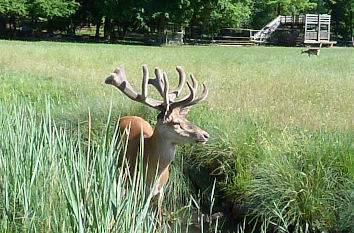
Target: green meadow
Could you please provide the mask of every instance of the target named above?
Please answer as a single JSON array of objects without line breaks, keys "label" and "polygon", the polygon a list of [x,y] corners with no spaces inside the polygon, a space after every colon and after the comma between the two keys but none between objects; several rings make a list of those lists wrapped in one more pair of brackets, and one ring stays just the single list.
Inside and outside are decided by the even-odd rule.
[{"label": "green meadow", "polygon": [[[354,50],[350,48],[322,48],[320,57],[300,55],[301,48],[267,47],[155,47],[106,44],[0,41],[0,232],[231,232],[255,231],[260,232],[348,232],[354,228],[354,103]],[[154,125],[157,111],[130,100],[116,89],[104,83],[105,78],[118,66],[124,66],[129,80],[136,90],[141,91],[142,64],[147,64],[151,74],[156,65],[167,72],[171,86],[177,85],[178,77],[175,66],[182,66],[186,73],[193,73],[200,84],[205,82],[209,89],[209,96],[203,103],[193,106],[187,118],[208,132],[211,137],[206,145],[192,145],[180,146],[175,160],[171,167],[171,176],[165,191],[165,217],[161,227],[155,217],[153,200],[144,197],[142,187],[134,184],[143,182],[141,176],[129,177],[126,168],[117,169],[116,157],[124,148],[123,141],[115,148],[112,142],[116,123],[120,116],[135,115],[142,117]],[[211,221],[214,212],[222,212],[223,216]],[[157,98],[158,92],[150,92]]]}]

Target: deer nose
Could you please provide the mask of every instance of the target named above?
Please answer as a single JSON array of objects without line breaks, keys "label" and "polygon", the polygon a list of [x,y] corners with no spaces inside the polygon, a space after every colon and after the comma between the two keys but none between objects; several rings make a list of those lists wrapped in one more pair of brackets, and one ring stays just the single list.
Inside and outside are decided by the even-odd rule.
[{"label": "deer nose", "polygon": [[208,139],[210,137],[208,133],[204,133],[204,135],[203,135],[205,139]]}]

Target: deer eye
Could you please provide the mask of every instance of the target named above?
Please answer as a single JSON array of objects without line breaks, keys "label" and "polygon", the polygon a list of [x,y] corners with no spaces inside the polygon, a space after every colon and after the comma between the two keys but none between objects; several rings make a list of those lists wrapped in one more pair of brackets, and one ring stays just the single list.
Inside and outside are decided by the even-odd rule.
[{"label": "deer eye", "polygon": [[172,124],[175,125],[179,125],[181,123],[178,121],[172,121]]}]

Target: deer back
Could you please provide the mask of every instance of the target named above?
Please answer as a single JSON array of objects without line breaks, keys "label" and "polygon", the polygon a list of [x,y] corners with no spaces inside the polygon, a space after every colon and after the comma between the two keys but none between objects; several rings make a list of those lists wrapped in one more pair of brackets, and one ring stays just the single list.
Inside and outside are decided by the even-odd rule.
[{"label": "deer back", "polygon": [[[125,116],[127,117],[122,117],[119,122],[120,135],[124,135],[124,139],[127,143],[127,150],[125,156],[125,157],[128,161],[130,163],[130,167],[131,171],[135,166],[136,160],[138,153],[140,143],[140,139],[141,135],[142,134],[145,139],[150,138],[153,134],[153,129],[149,123],[143,119],[139,117],[135,116]],[[120,158],[120,164],[122,159],[123,158]]]}]

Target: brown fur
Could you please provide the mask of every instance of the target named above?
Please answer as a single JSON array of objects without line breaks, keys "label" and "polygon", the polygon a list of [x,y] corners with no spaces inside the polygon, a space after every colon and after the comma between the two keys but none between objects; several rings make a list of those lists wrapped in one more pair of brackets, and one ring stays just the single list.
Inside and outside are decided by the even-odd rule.
[{"label": "brown fur", "polygon": [[[120,135],[124,134],[127,141],[127,149],[125,156],[130,164],[130,172],[132,173],[136,167],[139,149],[141,142],[141,134],[144,138],[143,165],[143,174],[146,174],[146,190],[154,196],[158,196],[159,202],[158,212],[161,220],[162,201],[164,196],[163,192],[163,188],[167,181],[169,176],[169,166],[175,157],[176,151],[176,145],[180,144],[195,143],[206,143],[209,138],[208,133],[204,131],[197,126],[187,120],[185,117],[188,112],[188,107],[196,104],[204,100],[208,94],[208,88],[203,84],[203,91],[197,98],[196,94],[197,88],[197,83],[193,75],[190,75],[192,84],[188,83],[190,94],[178,101],[175,100],[179,95],[185,82],[185,74],[182,67],[177,66],[176,69],[179,74],[179,83],[176,89],[169,93],[169,83],[167,78],[167,74],[162,72],[159,68],[155,68],[155,79],[149,78],[147,66],[143,64],[143,77],[142,94],[137,94],[130,85],[128,81],[123,67],[117,68],[105,81],[106,84],[110,84],[116,87],[131,99],[149,106],[160,111],[160,113],[157,118],[157,122],[154,131],[149,123],[139,117],[133,116],[129,116],[121,118],[120,123]],[[147,97],[148,89],[148,84],[153,85],[164,99],[160,101]]]},{"label": "brown fur", "polygon": [[306,53],[307,53],[310,58],[311,53],[313,55],[319,56],[320,52],[320,49],[318,48],[315,48],[311,49],[303,50],[302,49],[301,54]]},{"label": "brown fur", "polygon": [[[135,116],[130,116],[122,117],[119,122],[120,132],[121,136],[124,131],[125,139],[128,135],[128,140],[126,157],[130,164],[131,173],[134,171],[140,143],[140,135],[143,134],[144,138],[144,147],[143,164],[144,168],[148,165],[147,179],[148,185],[151,185],[155,177],[156,168],[159,168],[157,176],[159,177],[158,186],[163,188],[168,179],[169,173],[168,169],[171,161],[163,145],[168,141],[172,142],[173,149],[177,144],[190,143],[205,143],[209,135],[204,131],[184,118],[180,110],[176,109],[171,112],[168,118],[164,119],[160,119],[161,123],[157,125],[158,130],[154,131],[150,124],[142,118]],[[177,120],[179,124],[175,124]]]},{"label": "brown fur", "polygon": [[319,56],[321,47],[322,47],[322,43],[319,44],[321,45],[317,48],[313,48],[307,49],[305,50],[304,48],[301,52],[301,54],[305,53],[309,54],[308,55],[309,58],[311,54],[314,55]]},{"label": "brown fur", "polygon": [[[133,172],[134,167],[135,169],[136,159],[138,153],[140,142],[140,136],[142,132],[143,134],[144,139],[146,138],[150,138],[153,134],[153,129],[149,123],[143,119],[139,117],[135,116],[126,116],[121,118],[119,123],[120,135],[124,135],[126,141],[128,136],[126,158],[130,164],[130,169],[132,174]],[[120,162],[123,161],[121,157]]]},{"label": "brown fur", "polygon": [[[143,174],[147,174],[146,181],[146,188],[152,191],[152,196],[158,196],[159,203],[158,212],[160,219],[162,209],[161,205],[164,197],[163,188],[167,182],[169,177],[169,166],[175,155],[175,147],[177,144],[192,143],[204,143],[208,140],[209,136],[206,132],[190,122],[183,116],[189,112],[184,109],[182,110],[177,108],[177,109],[172,110],[168,116],[160,115],[159,114],[156,127],[154,131],[149,123],[140,117],[132,116],[122,117],[119,124],[120,128],[120,134],[125,134],[128,138],[127,150],[125,155],[130,165],[130,173],[133,174],[137,160],[141,137],[141,132],[144,138],[143,168],[149,167],[146,172],[145,170]],[[153,183],[156,177],[156,183]]]},{"label": "brown fur", "polygon": [[[127,135],[129,136],[128,139],[126,157],[130,165],[131,174],[133,174],[136,163],[140,142],[140,137],[141,133],[143,134],[145,147],[143,158],[143,165],[145,169],[148,163],[149,169],[147,180],[150,186],[155,177],[154,171],[156,171],[158,161],[156,160],[157,155],[153,155],[148,149],[156,143],[154,138],[152,138],[153,132],[154,131],[150,124],[142,118],[135,116],[127,116],[121,118],[119,124],[121,135],[125,130],[125,140]],[[169,176],[169,171],[167,166],[161,173],[160,183],[159,186],[163,187],[167,181]]]}]

